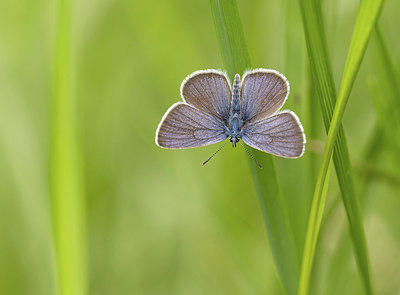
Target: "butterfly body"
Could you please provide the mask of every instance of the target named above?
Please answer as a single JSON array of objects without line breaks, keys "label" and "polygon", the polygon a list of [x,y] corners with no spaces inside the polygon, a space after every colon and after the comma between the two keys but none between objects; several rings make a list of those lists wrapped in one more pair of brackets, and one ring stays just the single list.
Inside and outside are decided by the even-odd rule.
[{"label": "butterfly body", "polygon": [[156,144],[161,147],[171,149],[178,149],[204,146],[219,142],[228,138],[234,148],[239,140],[256,149],[285,158],[297,158],[303,155],[305,147],[305,137],[302,126],[296,114],[290,111],[279,111],[285,102],[289,94],[289,84],[286,78],[276,70],[256,69],[245,73],[241,80],[239,73],[235,75],[232,85],[225,73],[215,70],[197,71],[187,77],[181,85],[181,95],[184,101],[176,103],[166,112],[159,125],[156,132]]},{"label": "butterfly body", "polygon": [[239,74],[236,74],[234,79],[233,86],[232,97],[230,109],[230,116],[228,120],[227,136],[232,143],[232,147],[236,147],[236,143],[239,141],[242,136],[242,127],[243,123],[241,111],[240,90],[240,78]]}]

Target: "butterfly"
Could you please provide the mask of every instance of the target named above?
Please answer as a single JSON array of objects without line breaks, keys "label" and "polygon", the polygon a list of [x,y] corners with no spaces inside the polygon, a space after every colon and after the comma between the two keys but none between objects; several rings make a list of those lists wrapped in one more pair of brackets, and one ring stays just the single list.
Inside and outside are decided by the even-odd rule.
[{"label": "butterfly", "polygon": [[[303,128],[296,114],[291,111],[280,111],[289,94],[289,84],[285,76],[274,70],[266,69],[257,69],[245,72],[241,81],[240,75],[236,74],[232,84],[225,73],[217,70],[209,69],[194,72],[185,79],[181,86],[181,95],[184,101],[173,104],[166,112],[157,128],[155,142],[159,147],[171,149],[178,149],[204,146],[220,142],[228,138],[227,142],[203,164],[207,163],[225,144],[231,142],[234,148],[241,140],[248,145],[261,151],[285,158],[299,158],[304,154],[306,140]],[[242,145],[256,162],[258,166],[262,168],[246,148]]]}]

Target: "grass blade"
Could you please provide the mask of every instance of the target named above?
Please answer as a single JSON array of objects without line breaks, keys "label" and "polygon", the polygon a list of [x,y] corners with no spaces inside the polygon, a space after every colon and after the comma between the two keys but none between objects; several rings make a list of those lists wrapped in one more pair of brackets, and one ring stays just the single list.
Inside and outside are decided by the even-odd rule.
[{"label": "grass blade", "polygon": [[377,69],[376,82],[379,86],[379,93],[377,90],[372,97],[378,120],[383,130],[385,139],[390,149],[393,160],[400,166],[400,136],[396,136],[400,127],[400,89],[397,80],[397,74],[391,57],[382,33],[378,25],[377,24],[375,32],[375,45],[378,58],[376,59]]},{"label": "grass blade", "polygon": [[228,75],[231,79],[237,73],[241,74],[247,69],[251,68],[251,64],[250,59],[245,41],[244,35],[237,5],[235,0],[211,0],[211,6],[215,25],[223,63],[227,71]]},{"label": "grass blade", "polygon": [[52,107],[50,150],[50,192],[51,196],[53,225],[56,253],[56,258],[60,295],[81,295],[86,294],[86,265],[85,234],[85,226],[83,210],[83,194],[78,144],[77,142],[75,104],[74,97],[72,93],[71,64],[70,22],[71,14],[71,3],[67,0],[58,0],[55,58],[55,86]]},{"label": "grass blade", "polygon": [[[258,169],[252,161],[250,167],[264,220],[272,252],[279,275],[285,289],[288,294],[295,294],[297,289],[299,269],[299,262],[297,250],[294,241],[293,232],[290,225],[286,209],[283,202],[276,171],[274,161],[272,156],[258,151],[253,150],[257,159],[262,159],[263,170]],[[221,52],[224,65],[228,72],[230,79],[237,73],[241,74],[247,69],[251,67],[250,59],[245,41],[236,1],[234,0],[211,0],[211,6]]]},{"label": "grass blade", "polygon": [[[332,73],[327,51],[325,34],[323,30],[322,14],[319,1],[300,1],[313,79],[318,82],[317,88],[321,103],[325,126],[329,128],[328,135],[324,150],[321,166],[313,199],[313,203],[319,204],[319,208],[324,209],[324,198],[323,189],[332,153],[334,149],[333,157],[345,207],[350,226],[351,234],[354,246],[356,259],[367,293],[372,295],[372,289],[370,280],[367,248],[360,210],[355,196],[348,151],[341,125],[341,120],[353,85],[366,49],[370,36],[384,1],[363,1],[360,8],[346,63],[336,106],[332,116],[332,107],[335,101],[335,90]],[[310,216],[309,228],[313,226],[314,230],[309,229],[306,239],[306,243],[304,251],[299,289],[299,294],[307,294],[311,271],[317,239],[308,235],[318,235],[319,225],[315,216]],[[318,214],[317,210],[310,214]]]}]

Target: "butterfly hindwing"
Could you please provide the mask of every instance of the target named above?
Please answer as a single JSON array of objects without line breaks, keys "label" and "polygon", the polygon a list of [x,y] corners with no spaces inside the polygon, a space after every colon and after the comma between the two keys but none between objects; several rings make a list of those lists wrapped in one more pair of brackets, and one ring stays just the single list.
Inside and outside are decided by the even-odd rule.
[{"label": "butterfly hindwing", "polygon": [[208,145],[219,142],[226,139],[225,128],[224,123],[218,119],[206,113],[204,113],[187,104],[178,102],[171,107],[165,114],[158,127],[156,134],[156,143],[161,147],[173,149],[196,147]]},{"label": "butterfly hindwing", "polygon": [[291,111],[279,113],[271,117],[252,123],[246,124],[243,128],[243,135],[242,140],[250,146],[256,149],[279,156],[289,158],[296,158],[301,157],[304,152],[305,144],[305,137],[302,126],[296,115]]}]

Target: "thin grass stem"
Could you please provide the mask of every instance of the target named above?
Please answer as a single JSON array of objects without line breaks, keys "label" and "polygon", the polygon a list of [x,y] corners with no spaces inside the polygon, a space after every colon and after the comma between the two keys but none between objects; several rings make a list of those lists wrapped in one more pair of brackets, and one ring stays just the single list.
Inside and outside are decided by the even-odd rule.
[{"label": "thin grass stem", "polygon": [[[284,204],[273,157],[267,154],[254,150],[254,155],[261,163],[264,169],[259,169],[249,157],[250,167],[254,185],[258,198],[268,236],[269,241],[277,270],[287,294],[295,294],[298,286],[299,266],[299,256],[294,240],[294,234],[289,221],[287,210]],[[247,48],[236,2],[236,0],[211,0],[211,7],[221,52],[223,63],[231,79],[237,73],[241,74],[247,69],[251,68],[250,59]]]},{"label": "thin grass stem", "polygon": [[76,103],[72,88],[71,53],[71,2],[67,0],[58,0],[56,33],[54,94],[52,101],[52,107],[50,149],[50,189],[54,238],[59,289],[61,295],[83,295],[87,293],[86,278],[87,277],[84,209],[82,172],[77,135]]}]

